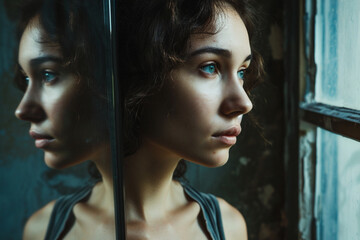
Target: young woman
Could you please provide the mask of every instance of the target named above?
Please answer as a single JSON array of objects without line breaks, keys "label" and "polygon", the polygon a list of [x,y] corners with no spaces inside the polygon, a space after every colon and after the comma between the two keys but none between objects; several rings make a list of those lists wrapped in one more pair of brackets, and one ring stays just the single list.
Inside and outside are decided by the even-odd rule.
[{"label": "young woman", "polygon": [[[226,163],[230,147],[234,145],[240,132],[242,116],[251,110],[252,105],[247,93],[261,77],[262,67],[260,58],[251,48],[254,15],[247,1],[219,0],[155,0],[146,2],[133,0],[121,2],[120,27],[123,34],[119,43],[122,55],[120,59],[119,68],[125,102],[124,109],[124,157],[125,206],[127,239],[247,239],[246,224],[241,214],[225,201],[210,194],[199,193],[181,180],[184,170],[184,160],[210,167],[217,167]],[[101,81],[96,74],[89,74],[91,67],[82,72],[81,64],[86,63],[88,39],[84,38],[86,31],[81,32],[78,44],[65,44],[68,40],[66,36],[77,35],[81,27],[92,30],[81,5],[64,9],[62,0],[60,5],[61,27],[49,28],[48,8],[43,12],[38,10],[26,15],[19,48],[19,63],[23,76],[25,94],[16,111],[16,116],[31,123],[30,134],[35,140],[35,145],[44,150],[46,165],[56,168],[64,168],[89,159],[95,163],[103,180],[79,192],[50,203],[33,215],[26,224],[24,239],[113,239],[115,234],[111,172],[111,154],[106,132],[100,119],[94,116],[94,106],[101,106],[102,99],[89,83]],[[84,20],[85,25],[80,27],[76,23],[77,18]],[[101,65],[100,61],[90,61],[90,66]]]},{"label": "young woman", "polygon": [[175,180],[181,175],[182,159],[210,167],[217,167],[226,163],[230,147],[234,145],[237,137],[240,133],[242,116],[250,111],[252,106],[247,94],[261,76],[262,70],[261,59],[251,48],[254,26],[254,15],[247,1],[217,0],[207,1],[159,1],[149,1],[145,6],[139,1],[130,1],[124,4],[122,16],[123,32],[121,45],[123,48],[120,67],[124,81],[125,105],[125,149],[127,156],[124,160],[125,198],[125,206],[127,225],[127,236],[131,239],[178,239],[203,239],[247,239],[245,221],[239,212],[222,199],[199,193],[188,185]]},{"label": "young woman", "polygon": [[14,114],[20,119],[30,122],[29,134],[34,139],[36,147],[43,150],[45,163],[51,168],[62,169],[89,160],[94,162],[101,175],[101,181],[96,181],[77,193],[51,202],[34,214],[28,221],[24,230],[24,239],[57,239],[61,238],[86,239],[114,239],[115,230],[114,225],[114,215],[110,144],[108,137],[106,111],[107,107],[106,92],[105,66],[98,63],[105,63],[103,52],[105,48],[102,38],[105,34],[101,12],[102,2],[98,1],[61,0],[57,1],[37,1],[33,0],[24,5],[19,27],[20,40],[18,57],[19,69],[17,80],[19,87],[24,90],[24,95]]}]

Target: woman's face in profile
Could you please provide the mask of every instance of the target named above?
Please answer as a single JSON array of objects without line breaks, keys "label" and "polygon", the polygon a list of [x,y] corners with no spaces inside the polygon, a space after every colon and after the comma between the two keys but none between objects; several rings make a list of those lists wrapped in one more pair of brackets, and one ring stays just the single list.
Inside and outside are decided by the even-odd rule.
[{"label": "woman's face in profile", "polygon": [[19,105],[16,110],[15,115],[22,120],[29,121],[31,125],[29,132],[32,138],[34,138],[36,147],[45,151],[45,162],[50,167],[60,169],[91,158],[93,154],[99,151],[99,144],[95,144],[97,135],[95,125],[92,120],[91,101],[91,96],[84,86],[79,77],[64,68],[63,60],[59,45],[55,43],[42,43],[41,40],[44,33],[36,17],[28,26],[22,35],[19,48],[18,60],[28,86]]},{"label": "woman's face in profile", "polygon": [[236,143],[236,135],[240,134],[241,129],[240,125],[242,116],[252,109],[252,104],[243,88],[245,70],[249,66],[251,58],[251,50],[246,27],[237,13],[229,7],[223,13],[218,15],[214,25],[215,29],[220,30],[213,34],[192,34],[185,63],[174,70],[161,93],[153,98],[149,106],[145,106],[144,123],[145,135],[144,139],[166,148],[176,155],[199,164],[212,167],[223,165],[227,160],[230,147]]}]

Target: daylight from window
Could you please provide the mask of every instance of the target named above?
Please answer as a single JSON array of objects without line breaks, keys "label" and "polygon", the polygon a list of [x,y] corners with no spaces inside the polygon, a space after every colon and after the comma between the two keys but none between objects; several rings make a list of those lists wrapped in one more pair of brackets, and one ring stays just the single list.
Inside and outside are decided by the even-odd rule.
[{"label": "daylight from window", "polygon": [[[315,101],[335,106],[360,110],[360,24],[360,0],[317,0],[316,5],[315,32],[315,60],[317,69],[316,74]],[[316,160],[315,211],[317,240],[347,240],[360,239],[360,143],[322,129],[318,127],[317,132]]]},{"label": "daylight from window", "polygon": [[315,59],[317,68],[316,81],[316,95],[315,100],[326,104],[356,109],[360,110],[360,53],[360,1],[356,0],[317,0],[317,13],[315,21]]},{"label": "daylight from window", "polygon": [[337,135],[325,130],[318,128],[317,135],[317,150],[317,159],[322,160],[317,162],[316,196],[315,211],[317,222],[317,239],[322,240],[334,239],[345,240],[360,239],[360,153],[359,142]]}]

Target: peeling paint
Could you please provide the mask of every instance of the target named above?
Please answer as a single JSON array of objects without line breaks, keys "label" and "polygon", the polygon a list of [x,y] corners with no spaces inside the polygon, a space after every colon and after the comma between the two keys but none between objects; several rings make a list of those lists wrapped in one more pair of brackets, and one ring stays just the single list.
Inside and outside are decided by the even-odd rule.
[{"label": "peeling paint", "polygon": [[279,232],[279,226],[275,223],[264,223],[262,224],[261,224],[259,233],[258,238],[258,240],[278,240]]},{"label": "peeling paint", "polygon": [[268,38],[270,45],[271,49],[272,57],[274,60],[282,60],[283,58],[283,37],[282,30],[279,25],[275,24],[272,24],[270,28],[270,33]]},{"label": "peeling paint", "polygon": [[240,157],[238,161],[239,161],[240,164],[245,166],[252,160],[250,158],[244,157]]},{"label": "peeling paint", "polygon": [[261,188],[259,190],[258,197],[261,202],[266,208],[270,209],[272,206],[270,202],[273,195],[275,191],[274,187],[272,185],[268,184]]},{"label": "peeling paint", "polygon": [[312,230],[311,226],[314,209],[314,196],[313,194],[315,186],[314,179],[314,170],[315,158],[316,158],[314,150],[315,148],[316,129],[311,125],[305,122],[301,122],[300,127],[301,130],[299,146],[300,152],[300,167],[299,174],[300,178],[299,209],[299,229],[300,239],[311,239],[311,234]]}]

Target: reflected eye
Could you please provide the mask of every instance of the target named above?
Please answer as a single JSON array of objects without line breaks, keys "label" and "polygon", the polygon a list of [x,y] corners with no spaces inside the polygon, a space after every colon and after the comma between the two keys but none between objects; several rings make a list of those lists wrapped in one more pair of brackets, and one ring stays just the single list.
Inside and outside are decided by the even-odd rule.
[{"label": "reflected eye", "polygon": [[42,74],[42,80],[45,82],[51,82],[57,79],[58,76],[59,75],[53,72],[48,71],[44,71]]},{"label": "reflected eye", "polygon": [[207,74],[211,74],[211,75],[215,73],[216,73],[217,69],[217,67],[215,63],[213,63],[200,67],[201,71],[202,71]]},{"label": "reflected eye", "polygon": [[237,74],[238,78],[243,80],[244,79],[245,71],[247,70],[243,69],[237,72]]},{"label": "reflected eye", "polygon": [[30,79],[29,77],[25,76],[24,79],[26,87],[27,86],[29,85]]},{"label": "reflected eye", "polygon": [[19,69],[20,69],[17,76],[18,84],[21,85],[21,88],[25,88],[29,85],[30,81],[30,77],[22,70],[20,66],[19,65]]}]

